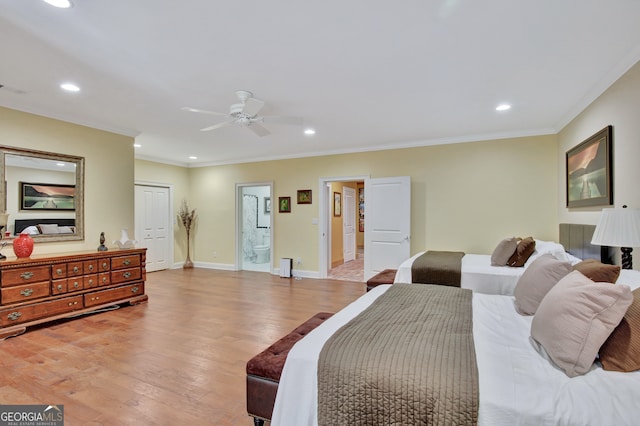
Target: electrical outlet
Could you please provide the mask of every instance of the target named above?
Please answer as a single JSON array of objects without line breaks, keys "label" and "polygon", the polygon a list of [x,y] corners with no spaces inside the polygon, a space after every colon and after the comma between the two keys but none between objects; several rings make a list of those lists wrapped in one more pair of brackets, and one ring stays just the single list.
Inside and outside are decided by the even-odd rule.
[{"label": "electrical outlet", "polygon": [[296,264],[298,264],[298,265],[302,263],[302,261],[300,257],[299,256],[296,260]]}]

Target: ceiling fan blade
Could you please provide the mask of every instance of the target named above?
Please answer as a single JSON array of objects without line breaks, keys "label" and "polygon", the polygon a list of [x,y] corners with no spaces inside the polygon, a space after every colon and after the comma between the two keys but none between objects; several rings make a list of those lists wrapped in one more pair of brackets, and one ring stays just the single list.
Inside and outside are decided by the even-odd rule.
[{"label": "ceiling fan blade", "polygon": [[200,129],[200,131],[209,131],[217,129],[228,126],[229,125],[233,123],[226,121],[228,122],[224,122],[220,123],[207,127]]},{"label": "ceiling fan blade", "polygon": [[266,102],[253,98],[248,98],[244,103],[243,112],[247,114],[250,117],[254,117],[261,110],[265,103]]},{"label": "ceiling fan blade", "polygon": [[182,107],[181,109],[186,111],[198,113],[202,113],[211,115],[222,116],[226,116],[229,114],[225,113],[215,112],[211,111],[198,109],[187,107]]},{"label": "ceiling fan blade", "polygon": [[257,135],[261,137],[265,136],[270,134],[269,130],[268,130],[260,124],[256,122],[254,122],[246,126],[248,129],[252,131]]},{"label": "ceiling fan blade", "polygon": [[303,125],[303,118],[301,117],[274,116],[263,116],[262,119],[263,122],[280,124],[297,125]]}]

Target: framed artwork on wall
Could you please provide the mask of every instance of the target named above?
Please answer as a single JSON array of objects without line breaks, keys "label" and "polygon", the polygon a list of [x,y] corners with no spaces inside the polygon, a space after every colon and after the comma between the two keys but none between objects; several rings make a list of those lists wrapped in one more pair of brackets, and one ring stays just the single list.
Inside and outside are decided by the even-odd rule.
[{"label": "framed artwork on wall", "polygon": [[291,197],[279,197],[278,203],[279,213],[287,213],[291,212]]},{"label": "framed artwork on wall", "polygon": [[337,217],[341,216],[341,193],[337,192],[334,192],[334,201],[333,216]]},{"label": "framed artwork on wall", "polygon": [[609,125],[568,151],[566,155],[566,204],[568,208],[607,205],[613,205],[612,164],[612,126]]},{"label": "framed artwork on wall", "polygon": [[359,232],[364,232],[364,222],[365,218],[364,213],[365,206],[364,199],[364,189],[365,188],[362,187],[358,188],[358,197],[359,219]]},{"label": "framed artwork on wall", "polygon": [[297,193],[297,203],[300,204],[312,204],[312,190],[308,189],[310,190],[298,190]]},{"label": "framed artwork on wall", "polygon": [[63,210],[70,211],[75,211],[75,185],[50,184],[44,183],[34,183],[20,182],[20,210],[54,210],[59,211]]}]

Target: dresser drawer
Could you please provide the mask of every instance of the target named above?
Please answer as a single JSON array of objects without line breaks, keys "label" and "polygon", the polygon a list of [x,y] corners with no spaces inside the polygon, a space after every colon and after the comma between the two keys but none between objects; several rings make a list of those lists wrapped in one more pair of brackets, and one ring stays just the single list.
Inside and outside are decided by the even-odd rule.
[{"label": "dresser drawer", "polygon": [[118,269],[129,268],[137,266],[140,266],[140,255],[137,254],[133,255],[129,255],[125,256],[115,257],[111,259],[111,269],[114,270]]},{"label": "dresser drawer", "polygon": [[52,295],[56,295],[64,293],[68,292],[67,291],[68,280],[66,279],[61,279],[59,280],[53,280],[51,286],[51,293]]},{"label": "dresser drawer", "polygon": [[138,266],[137,268],[124,269],[113,271],[111,271],[111,284],[117,284],[126,282],[141,279],[141,270]]},{"label": "dresser drawer", "polygon": [[97,274],[91,274],[89,275],[85,275],[83,278],[83,288],[85,289],[89,289],[98,287],[99,283]]},{"label": "dresser drawer", "polygon": [[98,271],[101,272],[105,272],[110,271],[110,259],[100,259],[97,261]]},{"label": "dresser drawer", "polygon": [[6,287],[11,286],[50,280],[50,275],[51,267],[47,265],[48,266],[42,266],[28,267],[2,271],[0,277],[2,287]]},{"label": "dresser drawer", "polygon": [[67,268],[67,276],[69,277],[73,277],[83,275],[83,263],[82,261],[78,261],[76,262],[72,262],[68,263]]},{"label": "dresser drawer", "polygon": [[115,288],[90,293],[84,294],[84,303],[85,307],[89,307],[120,300],[125,300],[131,297],[144,294],[144,283],[137,283],[135,284],[127,285]]},{"label": "dresser drawer", "polygon": [[4,309],[0,310],[0,326],[4,327],[52,316],[74,311],[82,308],[82,296],[79,295],[74,297],[69,297],[56,300],[29,305]]},{"label": "dresser drawer", "polygon": [[110,273],[108,272],[98,273],[98,285],[101,286],[105,286],[110,284],[111,282],[110,277]]},{"label": "dresser drawer", "polygon": [[1,288],[1,296],[0,298],[3,305],[6,305],[12,303],[16,303],[49,296],[50,292],[50,282],[48,281],[38,283],[34,283],[6,288]]},{"label": "dresser drawer", "polygon": [[67,264],[55,264],[57,265],[52,265],[52,271],[51,269],[52,279],[59,279],[66,278],[67,276]]},{"label": "dresser drawer", "polygon": [[67,291],[71,292],[81,290],[85,287],[84,286],[83,277],[79,276],[80,277],[73,277],[68,279],[67,290]]}]

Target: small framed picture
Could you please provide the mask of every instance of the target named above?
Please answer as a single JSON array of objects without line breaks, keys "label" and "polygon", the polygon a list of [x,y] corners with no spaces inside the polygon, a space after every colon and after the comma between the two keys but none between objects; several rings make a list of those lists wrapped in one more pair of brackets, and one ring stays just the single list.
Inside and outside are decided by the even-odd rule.
[{"label": "small framed picture", "polygon": [[298,190],[297,193],[297,203],[300,204],[312,204],[312,190],[308,189],[310,190]]},{"label": "small framed picture", "polygon": [[334,192],[334,205],[333,214],[336,218],[337,217],[341,216],[341,193],[337,192]]},{"label": "small framed picture", "polygon": [[278,204],[279,213],[287,213],[291,212],[291,197],[279,197]]}]

